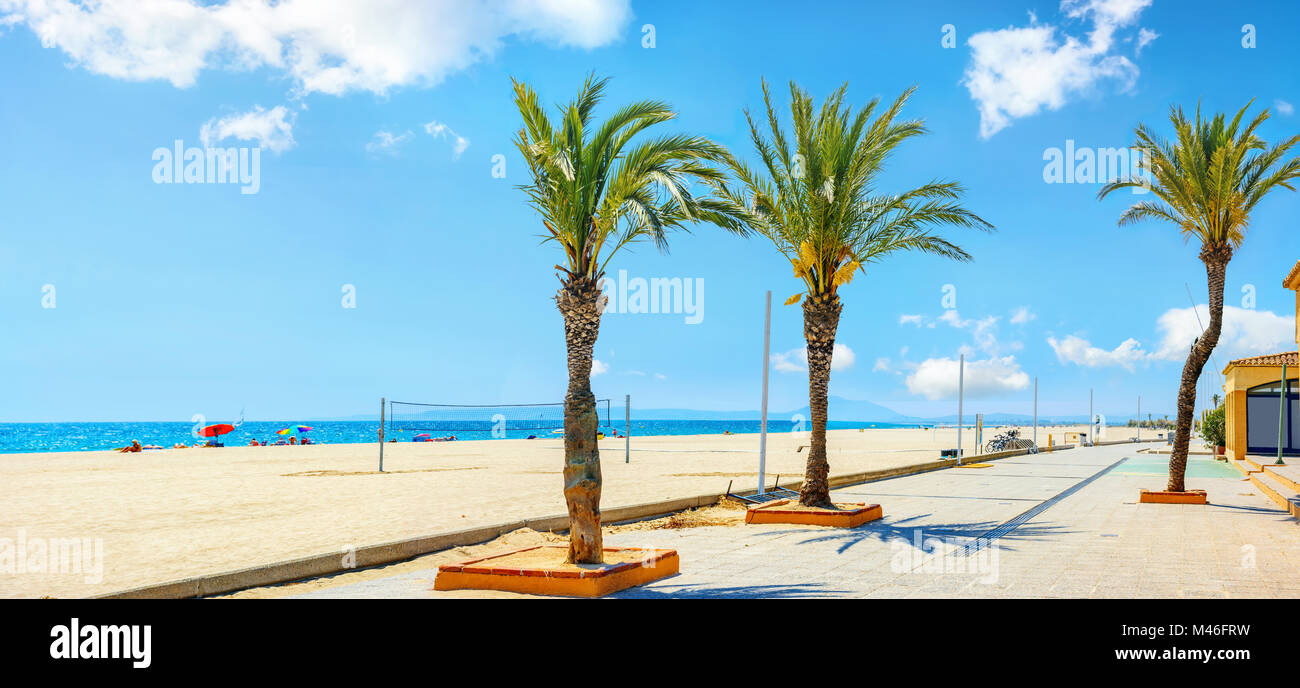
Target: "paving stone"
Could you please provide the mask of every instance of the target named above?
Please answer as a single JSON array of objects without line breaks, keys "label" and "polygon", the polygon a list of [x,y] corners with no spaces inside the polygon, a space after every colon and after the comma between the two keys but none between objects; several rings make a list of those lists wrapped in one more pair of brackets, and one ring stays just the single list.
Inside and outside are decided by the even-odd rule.
[{"label": "paving stone", "polygon": [[[634,532],[609,535],[605,542],[612,546],[663,546],[679,550],[681,574],[615,595],[628,598],[691,597],[746,598],[775,597],[951,597],[1026,598],[1069,597],[1118,598],[1151,597],[1300,597],[1300,526],[1275,504],[1234,478],[1190,479],[1188,488],[1208,490],[1212,504],[1206,506],[1137,504],[1138,490],[1163,488],[1163,477],[1108,473],[1068,495],[975,555],[961,559],[930,556],[935,539],[950,549],[960,549],[997,526],[1086,479],[1133,452],[1136,447],[1118,445],[995,461],[986,470],[947,469],[833,490],[833,500],[880,502],[887,517],[852,530],[776,525],[683,529],[650,535]],[[450,597],[427,590],[435,572],[429,570],[316,590],[303,597]],[[459,598],[476,594],[457,590]]]}]

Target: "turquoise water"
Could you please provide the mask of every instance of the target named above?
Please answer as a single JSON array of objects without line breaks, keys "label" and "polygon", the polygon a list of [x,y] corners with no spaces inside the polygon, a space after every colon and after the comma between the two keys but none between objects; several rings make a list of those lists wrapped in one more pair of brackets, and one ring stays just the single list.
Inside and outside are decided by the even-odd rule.
[{"label": "turquoise water", "polygon": [[[0,423],[0,453],[99,450],[127,446],[135,439],[146,445],[170,447],[177,443],[191,445],[205,440],[194,437],[195,424],[183,422],[145,422],[141,423]],[[276,431],[292,424],[306,424],[313,430],[301,436],[322,444],[376,442],[378,421],[372,421],[251,421],[243,423],[231,433],[220,437],[226,446],[248,445],[253,438],[261,442],[283,439]],[[746,434],[759,432],[759,421],[634,420],[630,423],[632,436],[714,434],[725,433]],[[421,432],[429,432],[436,437],[453,435],[459,440],[495,439],[491,421],[427,421],[412,421],[408,427],[390,426],[388,438],[404,441]],[[502,433],[506,439],[523,439],[531,435],[557,438],[555,424],[531,423],[525,427],[508,420]],[[911,427],[915,426],[884,423],[833,422],[828,422],[828,429]],[[797,429],[791,421],[770,421],[767,429],[772,433],[788,432]],[[623,421],[617,418],[614,426],[621,435],[625,429]],[[602,432],[611,433],[612,427],[602,426]]]},{"label": "turquoise water", "polygon": [[[1228,478],[1241,479],[1243,475],[1235,467],[1209,457],[1199,456],[1189,456],[1185,474],[1186,478]],[[1128,459],[1116,469],[1113,473],[1124,475],[1149,476],[1168,476],[1168,455],[1147,455]]]}]

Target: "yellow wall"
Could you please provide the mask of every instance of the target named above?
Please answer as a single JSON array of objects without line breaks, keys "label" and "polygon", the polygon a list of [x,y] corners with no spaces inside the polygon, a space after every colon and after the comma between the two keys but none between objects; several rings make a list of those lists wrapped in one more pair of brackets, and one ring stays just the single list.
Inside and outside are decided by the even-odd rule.
[{"label": "yellow wall", "polygon": [[[1225,373],[1225,417],[1226,453],[1229,459],[1240,459],[1245,457],[1247,445],[1246,425],[1247,401],[1247,390],[1257,386],[1280,380],[1283,368],[1279,366],[1230,367]],[[1288,379],[1295,380],[1300,372],[1293,367],[1288,367]]]}]

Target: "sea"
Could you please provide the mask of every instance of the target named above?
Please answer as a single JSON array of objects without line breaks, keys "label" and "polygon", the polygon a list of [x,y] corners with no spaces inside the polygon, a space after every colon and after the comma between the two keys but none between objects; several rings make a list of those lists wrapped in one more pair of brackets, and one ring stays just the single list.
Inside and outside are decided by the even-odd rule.
[{"label": "sea", "polygon": [[[179,443],[192,446],[210,439],[197,437],[198,426],[185,422],[66,422],[62,423],[0,423],[0,454],[14,453],[80,451],[114,449],[130,445],[132,441],[169,448]],[[262,443],[273,443],[293,435],[321,444],[362,443],[378,441],[378,419],[342,421],[246,421],[218,439],[225,446],[243,446],[255,439]],[[487,421],[417,421],[389,425],[386,435],[389,440],[413,441],[417,435],[428,434],[431,438],[454,437],[458,440],[560,438],[561,428],[553,423],[504,422],[504,426]],[[754,434],[760,431],[759,420],[640,420],[632,418],[629,433],[635,436],[719,434]],[[919,425],[830,421],[827,429],[910,428]],[[768,419],[768,433],[809,430],[807,422]],[[603,426],[599,430],[610,436],[615,429],[622,436],[628,429],[620,418],[613,427]],[[280,435],[276,431],[307,425],[311,430]]]}]

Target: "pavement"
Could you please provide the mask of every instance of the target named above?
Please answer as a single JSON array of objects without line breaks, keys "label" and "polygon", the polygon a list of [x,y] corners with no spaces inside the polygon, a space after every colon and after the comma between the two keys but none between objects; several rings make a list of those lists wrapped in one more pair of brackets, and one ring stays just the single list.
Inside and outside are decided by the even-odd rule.
[{"label": "pavement", "polygon": [[[851,529],[780,525],[750,525],[625,532],[606,536],[605,545],[677,549],[681,558],[680,574],[610,596],[617,598],[703,597],[714,598],[840,597],[851,598],[1242,598],[1300,598],[1300,524],[1249,482],[1209,464],[1188,469],[1187,489],[1207,489],[1210,505],[1138,504],[1139,489],[1164,489],[1163,466],[1154,466],[1135,446],[1115,445],[1009,458],[991,462],[984,468],[953,468],[835,489],[832,501],[881,503],[885,518]],[[505,593],[432,590],[434,568],[315,590],[298,598],[370,598],[527,597]],[[1191,457],[1191,462],[1214,461],[1209,457]]]}]

